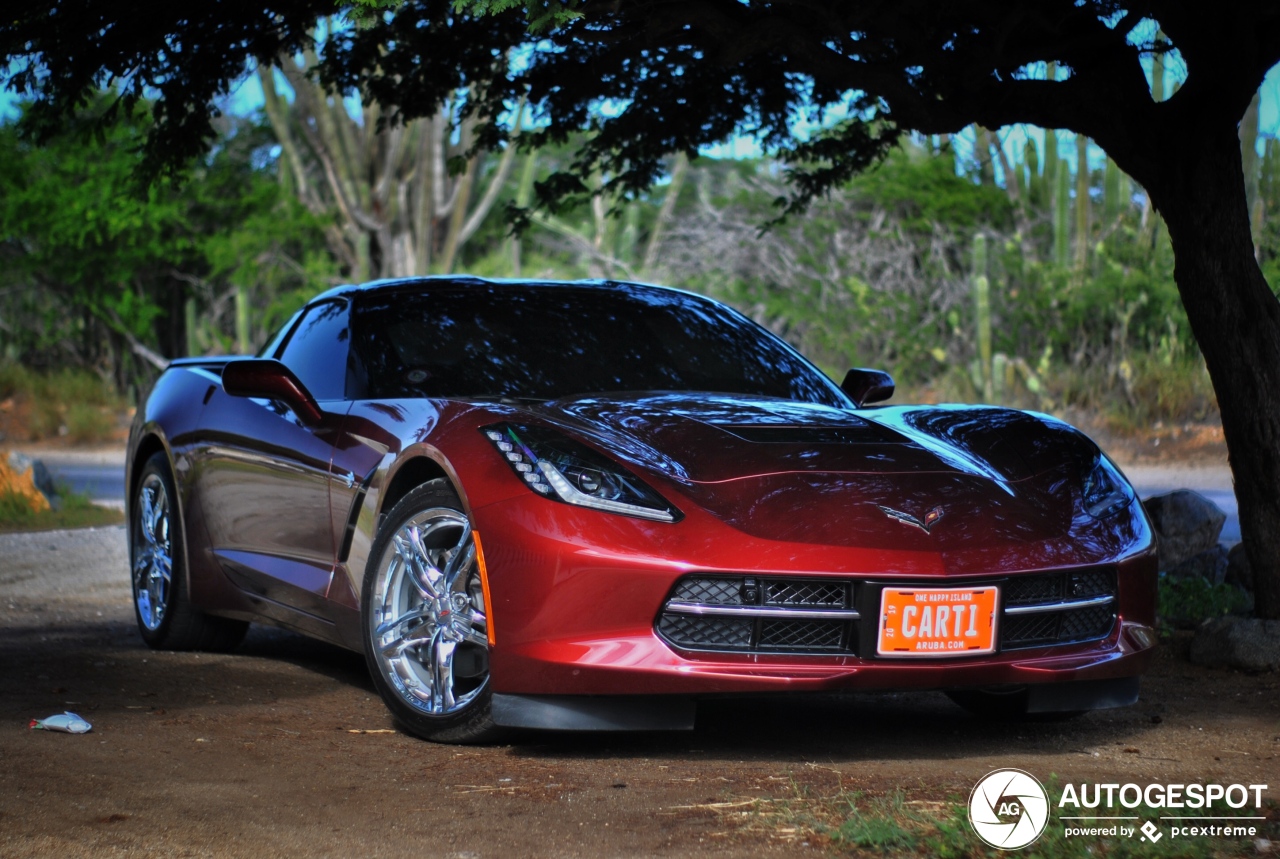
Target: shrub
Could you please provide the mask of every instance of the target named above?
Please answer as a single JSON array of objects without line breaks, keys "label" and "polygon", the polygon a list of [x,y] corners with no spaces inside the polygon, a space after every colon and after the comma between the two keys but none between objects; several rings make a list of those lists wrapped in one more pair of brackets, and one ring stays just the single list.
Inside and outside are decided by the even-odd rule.
[{"label": "shrub", "polygon": [[1248,594],[1236,586],[1227,583],[1213,584],[1200,577],[1174,578],[1161,574],[1158,586],[1157,614],[1162,624],[1178,628],[1195,628],[1206,620],[1245,610],[1251,607],[1251,600]]}]

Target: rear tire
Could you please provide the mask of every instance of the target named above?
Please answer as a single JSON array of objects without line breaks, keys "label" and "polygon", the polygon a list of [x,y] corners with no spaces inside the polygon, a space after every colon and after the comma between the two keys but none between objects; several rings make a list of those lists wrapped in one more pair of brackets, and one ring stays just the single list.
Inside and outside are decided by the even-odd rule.
[{"label": "rear tire", "polygon": [[244,637],[249,624],[206,615],[192,605],[188,596],[186,557],[182,523],[178,520],[175,500],[177,496],[166,456],[158,451],[143,465],[130,514],[129,538],[132,588],[135,617],[142,640],[153,649],[227,651],[234,649]]},{"label": "rear tire", "polygon": [[476,743],[492,741],[505,733],[493,723],[488,664],[487,616],[472,527],[459,499],[446,480],[437,479],[411,490],[387,515],[374,541],[362,590],[361,611],[366,660],[378,692],[398,723],[414,735],[437,742]]}]

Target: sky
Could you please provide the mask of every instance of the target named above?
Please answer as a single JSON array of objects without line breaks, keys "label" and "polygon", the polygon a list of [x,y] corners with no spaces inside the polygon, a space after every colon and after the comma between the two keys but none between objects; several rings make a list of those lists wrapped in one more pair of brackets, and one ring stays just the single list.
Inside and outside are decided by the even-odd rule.
[{"label": "sky", "polygon": [[[1266,139],[1280,137],[1280,63],[1268,73],[1260,90],[1258,149],[1261,156]],[[263,101],[262,91],[256,75],[248,74],[220,106],[224,111],[239,115],[248,115],[260,109]],[[1043,164],[1044,130],[1019,124],[1001,129],[998,136],[1011,158],[1020,153],[1028,139],[1035,141]],[[748,136],[738,136],[720,144],[704,147],[700,154],[714,158],[759,158],[762,154],[759,144]],[[972,128],[952,139],[962,160],[969,160],[972,156],[975,135]],[[0,119],[9,120],[16,116],[16,97],[6,90],[0,90]],[[1167,89],[1176,86],[1185,75],[1185,67],[1174,61],[1166,71]],[[1059,153],[1074,152],[1074,134],[1059,130]],[[1100,169],[1105,163],[1105,152],[1092,145],[1089,156],[1091,169]],[[797,131],[801,134],[811,133],[818,126],[797,121]],[[360,102],[353,96],[347,99],[348,109],[358,116]],[[277,85],[286,95],[290,89],[277,72]],[[826,121],[837,118],[838,111],[828,111]],[[1143,62],[1149,78],[1151,72],[1149,59]],[[1070,160],[1074,168],[1074,156]]]},{"label": "sky", "polygon": [[[1259,127],[1258,152],[1260,156],[1267,138],[1280,137],[1280,63],[1268,73],[1259,91]],[[1034,140],[1043,164],[1045,130],[1025,125],[1017,125],[1000,129],[999,136],[1011,160],[1021,153],[1028,138]],[[702,154],[713,157],[726,158],[760,157],[761,151],[754,141],[747,138],[735,138],[723,144],[703,148]],[[965,160],[971,158],[975,139],[973,127],[952,138],[958,152]],[[1067,131],[1058,131],[1060,153],[1072,153],[1070,160],[1074,168],[1074,133]],[[1101,169],[1105,164],[1106,155],[1098,146],[1090,146],[1090,169]],[[1186,73],[1179,75],[1177,69],[1167,69],[1166,89],[1171,89]],[[1146,62],[1148,77],[1150,79],[1150,64]]]}]

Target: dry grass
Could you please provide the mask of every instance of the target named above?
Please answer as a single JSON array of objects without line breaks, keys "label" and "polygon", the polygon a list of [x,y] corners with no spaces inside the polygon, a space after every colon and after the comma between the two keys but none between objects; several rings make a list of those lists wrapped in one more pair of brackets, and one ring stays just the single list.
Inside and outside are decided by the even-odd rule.
[{"label": "dry grass", "polygon": [[60,438],[76,444],[88,445],[104,443],[117,437],[126,405],[110,384],[95,374],[84,370],[62,370],[40,374],[13,363],[0,363],[0,441],[36,442]]}]

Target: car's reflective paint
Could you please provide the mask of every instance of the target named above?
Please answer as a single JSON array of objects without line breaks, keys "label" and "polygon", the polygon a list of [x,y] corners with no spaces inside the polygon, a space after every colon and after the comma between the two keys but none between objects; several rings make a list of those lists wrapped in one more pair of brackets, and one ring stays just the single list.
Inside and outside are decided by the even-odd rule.
[{"label": "car's reflective paint", "polygon": [[[219,374],[232,358],[179,361],[162,375],[135,421],[130,440],[130,499],[147,456],[164,449],[175,475],[193,601],[202,611],[233,618],[270,621],[354,649],[361,649],[360,594],[381,519],[409,488],[437,476],[452,484],[483,543],[493,604],[488,607],[497,642],[489,662],[494,692],[543,695],[686,694],[914,687],[972,687],[1131,677],[1144,670],[1153,640],[1155,565],[1152,530],[1136,498],[1100,521],[1082,506],[1082,477],[1101,453],[1087,437],[1047,416],[988,407],[882,406],[857,409],[738,394],[646,391],[600,394],[529,403],[449,398],[318,400],[318,416],[301,416],[285,402],[232,395],[223,390]],[[872,656],[680,651],[655,634],[655,619],[680,576],[692,572],[840,578],[883,583],[962,584],[1036,571],[1113,565],[1118,579],[1117,623],[1106,639],[956,659],[891,660]],[[530,492],[479,429],[502,422],[551,428],[621,464],[683,512],[672,525],[557,503]],[[886,508],[923,521],[931,511],[942,511],[927,530],[886,512]],[[361,287],[330,292],[359,300]]]}]

